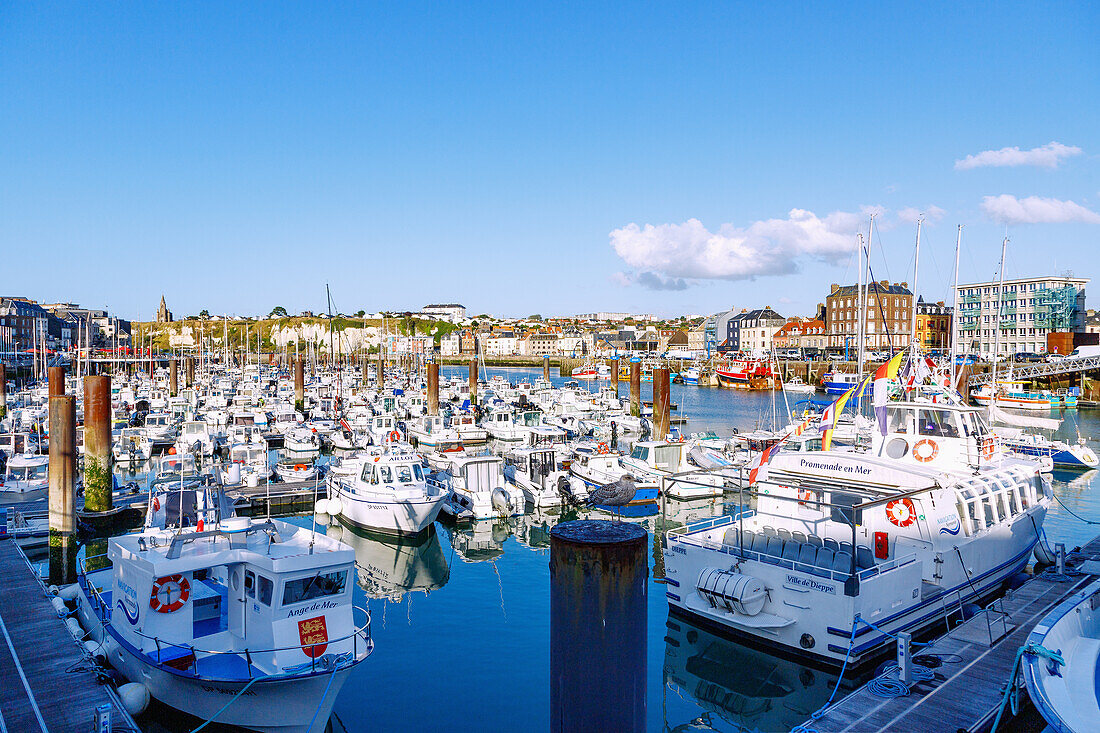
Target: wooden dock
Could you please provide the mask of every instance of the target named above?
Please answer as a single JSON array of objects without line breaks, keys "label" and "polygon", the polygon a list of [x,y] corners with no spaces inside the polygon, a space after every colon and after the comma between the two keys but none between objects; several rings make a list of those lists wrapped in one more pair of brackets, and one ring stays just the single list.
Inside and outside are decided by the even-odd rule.
[{"label": "wooden dock", "polygon": [[[931,654],[945,661],[933,670],[937,675],[935,680],[913,684],[908,696],[892,698],[877,697],[864,685],[835,704],[821,717],[802,724],[818,733],[849,733],[871,731],[985,731],[990,728],[999,709],[1004,688],[1012,669],[1018,649],[1023,646],[1032,629],[1048,611],[1076,589],[1094,580],[1095,576],[1084,574],[1066,581],[1056,582],[1040,577],[1035,577],[940,638],[929,647],[915,650],[914,655]],[[1100,559],[1100,537],[1083,547],[1083,556]],[[1002,720],[1002,730],[1010,730]]]},{"label": "wooden dock", "polygon": [[138,730],[130,717],[126,714],[112,688],[99,682],[95,671],[49,601],[43,588],[14,540],[4,538],[0,543],[0,728],[10,731],[38,731],[56,733],[67,731],[91,732],[96,707],[111,704],[112,725],[115,730]]},{"label": "wooden dock", "polygon": [[255,487],[240,486],[228,489],[226,494],[234,506],[236,513],[243,516],[255,516],[264,515],[279,516],[313,511],[315,499],[327,498],[327,483],[323,480],[298,482],[280,482],[268,484],[261,484]]}]

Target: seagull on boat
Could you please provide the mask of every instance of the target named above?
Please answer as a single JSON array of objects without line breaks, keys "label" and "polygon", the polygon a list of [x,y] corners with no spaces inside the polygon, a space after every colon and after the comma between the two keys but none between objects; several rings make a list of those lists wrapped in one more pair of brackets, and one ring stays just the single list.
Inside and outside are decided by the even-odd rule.
[{"label": "seagull on boat", "polygon": [[[620,508],[629,504],[635,497],[637,490],[633,476],[627,472],[614,482],[599,487],[590,492],[587,501],[587,506],[599,505]],[[621,522],[621,511],[617,515]]]}]

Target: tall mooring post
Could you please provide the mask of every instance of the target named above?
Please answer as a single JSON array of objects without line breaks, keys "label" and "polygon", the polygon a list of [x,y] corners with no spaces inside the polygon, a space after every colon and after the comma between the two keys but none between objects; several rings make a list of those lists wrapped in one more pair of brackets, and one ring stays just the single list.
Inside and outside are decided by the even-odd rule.
[{"label": "tall mooring post", "polygon": [[428,364],[427,379],[427,415],[439,415],[439,364],[435,362]]},{"label": "tall mooring post", "polygon": [[169,395],[174,398],[178,393],[178,365],[177,360],[174,356],[169,359]]},{"label": "tall mooring post", "polygon": [[384,360],[384,352],[380,343],[378,354],[376,373],[376,384],[377,390],[380,394],[384,386],[384,373],[385,369]]},{"label": "tall mooring post", "polygon": [[365,357],[361,361],[361,385],[365,387],[368,383],[369,359]]},{"label": "tall mooring post", "polygon": [[669,433],[670,427],[670,370],[662,367],[653,369],[653,440],[664,440]]},{"label": "tall mooring post", "polygon": [[190,387],[194,386],[195,378],[195,361],[194,357],[187,357],[185,364],[185,386]]},{"label": "tall mooring post", "polygon": [[54,366],[48,368],[48,397],[60,396],[65,394],[65,381],[66,369],[62,366]]},{"label": "tall mooring post", "polygon": [[0,363],[0,419],[3,419],[6,415],[7,406],[6,405],[7,392],[6,377],[6,368],[2,361]]},{"label": "tall mooring post", "polygon": [[98,376],[84,377],[84,444],[84,476],[85,510],[89,512],[107,512],[113,508],[112,483],[111,376]]},{"label": "tall mooring post", "polygon": [[635,524],[601,520],[583,520],[560,523],[551,530],[550,562],[551,712],[550,730],[556,732],[591,731],[644,731],[646,726],[646,706],[648,550],[647,532]]},{"label": "tall mooring post", "polygon": [[619,360],[617,356],[608,362],[611,370],[611,383],[617,396],[619,392]]},{"label": "tall mooring post", "polygon": [[630,415],[636,417],[641,417],[641,380],[640,363],[632,361],[630,365]]},{"label": "tall mooring post", "polygon": [[477,394],[478,372],[478,363],[475,357],[475,359],[471,361],[469,368],[469,387],[471,404],[476,406],[478,401]]},{"label": "tall mooring post", "polygon": [[76,559],[78,547],[75,535],[75,510],[76,458],[75,421],[76,409],[74,396],[60,394],[49,397],[49,493],[48,497],[49,519],[49,565],[50,583],[60,585],[76,581]]},{"label": "tall mooring post", "polygon": [[299,411],[304,411],[304,364],[302,358],[298,357],[295,361],[294,368],[294,381],[295,409]]},{"label": "tall mooring post", "polygon": [[550,380],[550,360],[549,356],[544,356],[543,361],[543,379],[549,382]]}]

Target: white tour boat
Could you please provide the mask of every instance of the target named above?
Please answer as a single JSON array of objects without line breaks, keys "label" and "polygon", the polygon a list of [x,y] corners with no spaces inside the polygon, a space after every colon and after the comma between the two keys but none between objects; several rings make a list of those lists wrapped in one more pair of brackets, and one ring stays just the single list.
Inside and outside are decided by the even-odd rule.
[{"label": "white tour boat", "polygon": [[400,449],[375,449],[357,461],[359,470],[329,484],[328,511],[359,527],[390,534],[419,534],[431,526],[450,493],[438,485],[427,483],[419,455]]}]

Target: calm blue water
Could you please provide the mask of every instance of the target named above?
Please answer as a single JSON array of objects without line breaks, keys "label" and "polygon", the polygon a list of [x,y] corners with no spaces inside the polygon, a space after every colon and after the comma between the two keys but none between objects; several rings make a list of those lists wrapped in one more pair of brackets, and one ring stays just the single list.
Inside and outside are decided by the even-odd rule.
[{"label": "calm blue water", "polygon": [[[371,659],[350,678],[335,705],[336,716],[350,731],[369,724],[375,730],[546,730],[549,725],[549,529],[560,517],[531,516],[458,530],[437,523],[434,535],[419,547],[399,546],[336,526],[329,530],[355,546],[360,568],[360,599],[372,612],[376,649]],[[668,615],[664,584],[653,582],[648,590],[647,709],[650,730],[671,730],[694,722],[693,729],[787,731],[825,703],[837,676],[754,651]],[[690,420],[686,431],[713,429],[721,434],[770,424],[773,408],[781,416],[788,413],[781,394],[752,393],[673,385],[672,399]],[[1100,521],[1100,502],[1091,492],[1091,475],[1059,474],[1057,494],[1072,510]],[[1049,537],[1073,546],[1089,540],[1097,533],[1056,505],[1046,523]],[[689,520],[722,512],[721,500],[704,500],[667,509],[668,520]],[[507,369],[487,373],[505,373],[511,381],[535,380],[540,370]],[[1081,413],[1083,435],[1100,434],[1098,417]],[[654,539],[650,571],[660,554]],[[443,373],[466,375],[465,368],[448,368]],[[1076,436],[1076,427],[1066,424],[1064,437]],[[656,517],[645,522],[653,539]],[[652,385],[643,384],[646,400]]]},{"label": "calm blue water", "polygon": [[[337,699],[332,724],[334,730],[546,730],[549,726],[549,530],[556,522],[576,518],[573,510],[564,516],[540,514],[455,528],[438,521],[429,537],[417,545],[403,544],[334,524],[325,531],[355,547],[358,566],[357,603],[371,609],[375,652],[355,670]],[[836,682],[836,675],[770,656],[705,631],[684,620],[669,617],[664,585],[653,581],[648,588],[647,709],[649,730],[787,731],[825,703]],[[785,402],[782,393],[755,393],[672,385],[672,400],[689,420],[684,432],[714,430],[721,434],[770,426],[776,414],[781,425],[796,399]],[[650,569],[660,577],[659,528],[718,514],[730,508],[719,499],[667,503],[661,515],[641,520],[651,537]],[[1094,472],[1056,474],[1056,493],[1070,509],[1092,520],[1100,520],[1100,502],[1091,490]],[[1100,529],[1082,523],[1056,504],[1045,523],[1051,541],[1065,541],[1070,548],[1090,540]],[[536,379],[541,369],[489,369],[485,378],[501,372],[512,382]],[[1080,413],[1083,435],[1100,435],[1100,414]],[[1076,440],[1078,417],[1069,412],[1060,437]],[[170,711],[157,714],[168,729],[186,729],[169,723]],[[448,367],[442,373],[466,376],[466,368]],[[651,385],[643,383],[643,399],[650,399]],[[308,517],[292,520],[308,526]]]}]

